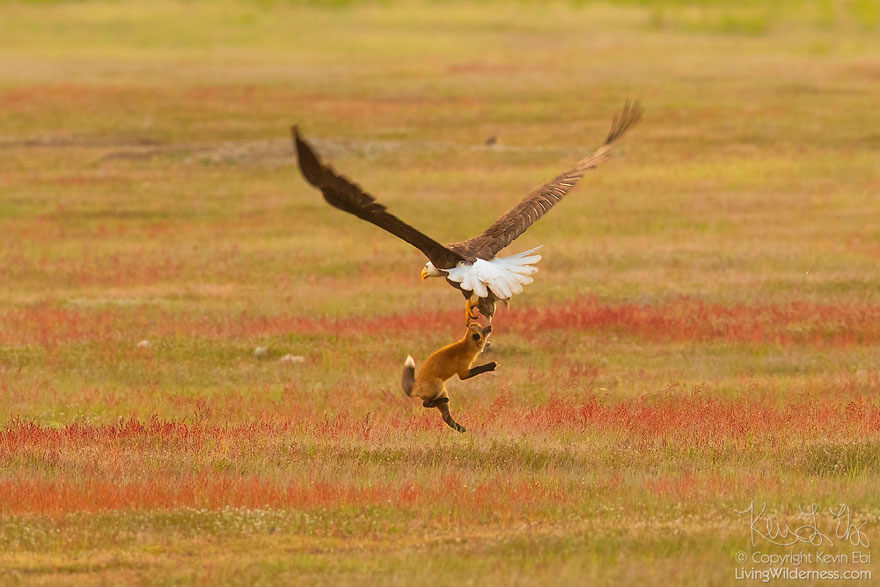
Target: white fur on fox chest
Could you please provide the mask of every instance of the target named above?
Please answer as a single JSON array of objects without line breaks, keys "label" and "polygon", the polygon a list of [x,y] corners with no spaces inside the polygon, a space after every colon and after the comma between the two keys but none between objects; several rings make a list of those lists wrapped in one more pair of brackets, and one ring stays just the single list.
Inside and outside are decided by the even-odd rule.
[{"label": "white fur on fox chest", "polygon": [[514,294],[522,292],[523,285],[533,282],[532,275],[539,270],[533,265],[541,259],[541,255],[533,254],[540,246],[521,253],[505,257],[495,257],[489,260],[477,259],[473,264],[461,263],[451,269],[444,270],[450,280],[459,283],[463,290],[471,291],[482,298],[487,297],[489,288],[498,300],[509,299]]}]

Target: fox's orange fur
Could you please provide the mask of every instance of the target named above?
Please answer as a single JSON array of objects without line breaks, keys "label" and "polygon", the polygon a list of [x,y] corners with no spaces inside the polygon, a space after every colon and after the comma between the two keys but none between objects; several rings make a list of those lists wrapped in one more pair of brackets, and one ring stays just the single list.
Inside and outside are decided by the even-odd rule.
[{"label": "fox's orange fur", "polygon": [[462,380],[496,369],[497,364],[492,362],[472,368],[471,365],[482,350],[491,331],[491,326],[483,327],[476,323],[468,324],[467,332],[463,338],[432,353],[424,362],[416,375],[413,357],[408,357],[403,370],[402,385],[406,395],[419,397],[423,402],[423,406],[428,408],[435,407],[441,412],[443,419],[449,426],[461,433],[466,430],[453,420],[448,409],[449,400],[445,382],[456,374]]}]

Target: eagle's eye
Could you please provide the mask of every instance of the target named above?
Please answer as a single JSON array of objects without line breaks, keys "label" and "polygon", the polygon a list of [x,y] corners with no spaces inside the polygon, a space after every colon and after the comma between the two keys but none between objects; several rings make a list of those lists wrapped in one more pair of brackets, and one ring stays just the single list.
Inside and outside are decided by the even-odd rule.
[{"label": "eagle's eye", "polygon": [[479,342],[480,338],[480,334],[479,333],[475,333],[472,335],[472,339],[477,342]]}]

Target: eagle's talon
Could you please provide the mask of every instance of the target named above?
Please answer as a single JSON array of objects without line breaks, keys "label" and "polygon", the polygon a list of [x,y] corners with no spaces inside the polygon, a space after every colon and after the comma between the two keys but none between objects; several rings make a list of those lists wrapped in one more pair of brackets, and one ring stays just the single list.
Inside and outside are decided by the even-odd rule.
[{"label": "eagle's talon", "polygon": [[476,312],[477,305],[470,300],[466,300],[466,324],[469,324],[471,320],[479,320],[479,316]]}]

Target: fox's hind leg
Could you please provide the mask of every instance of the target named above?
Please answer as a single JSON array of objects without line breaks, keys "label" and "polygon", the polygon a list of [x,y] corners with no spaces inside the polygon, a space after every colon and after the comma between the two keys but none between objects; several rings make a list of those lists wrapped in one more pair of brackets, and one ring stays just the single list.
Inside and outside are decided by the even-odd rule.
[{"label": "fox's hind leg", "polygon": [[449,398],[447,397],[437,397],[435,399],[423,402],[423,406],[427,408],[436,407],[440,412],[445,423],[458,432],[464,432],[467,430],[452,419],[448,408]]},{"label": "fox's hind leg", "polygon": [[448,398],[441,398],[446,400],[440,403],[436,406],[440,412],[445,423],[455,430],[461,433],[465,432],[466,430],[463,426],[459,425],[451,416],[448,406]]}]

